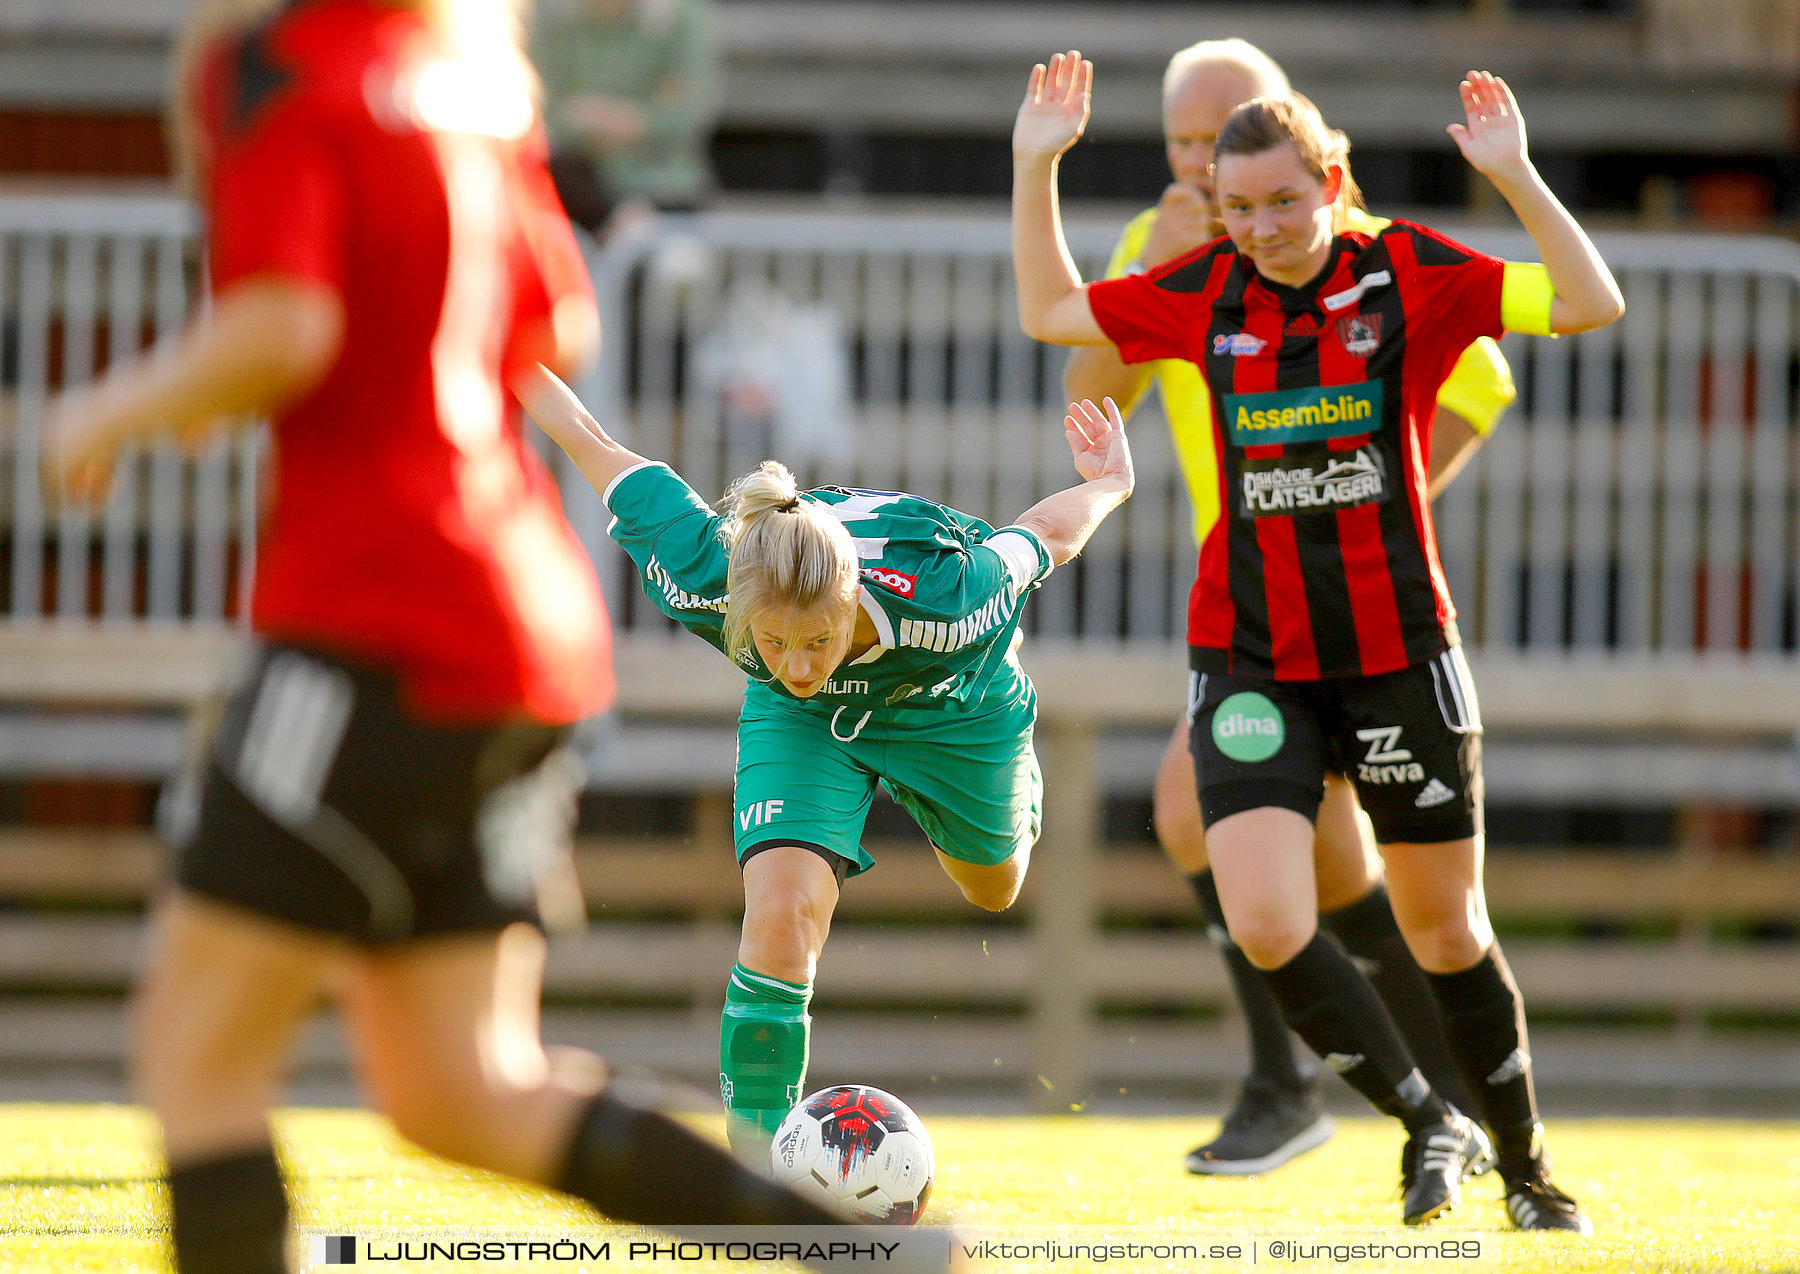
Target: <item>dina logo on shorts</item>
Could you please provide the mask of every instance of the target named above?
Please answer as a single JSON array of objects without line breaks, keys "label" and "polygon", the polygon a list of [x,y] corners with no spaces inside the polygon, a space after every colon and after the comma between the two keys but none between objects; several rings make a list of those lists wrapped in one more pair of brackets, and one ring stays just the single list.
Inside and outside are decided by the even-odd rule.
[{"label": "dina logo on shorts", "polygon": [[1211,727],[1214,743],[1226,758],[1245,763],[1265,761],[1280,751],[1285,739],[1285,723],[1279,708],[1261,693],[1245,691],[1234,694],[1225,699],[1215,711]]}]

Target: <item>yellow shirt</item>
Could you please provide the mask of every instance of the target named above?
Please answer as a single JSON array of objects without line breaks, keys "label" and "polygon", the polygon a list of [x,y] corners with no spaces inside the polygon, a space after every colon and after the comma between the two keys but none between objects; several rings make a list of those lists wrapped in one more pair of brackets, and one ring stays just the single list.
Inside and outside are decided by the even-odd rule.
[{"label": "yellow shirt", "polygon": [[[1194,511],[1195,544],[1201,543],[1219,517],[1219,493],[1210,396],[1198,366],[1184,360],[1164,359],[1151,364],[1171,430],[1175,450],[1189,489]],[[1517,396],[1510,369],[1496,342],[1483,336],[1466,348],[1438,393],[1437,403],[1469,421],[1477,433],[1486,435]],[[1125,228],[1109,262],[1106,277],[1118,277],[1139,257],[1156,217],[1154,207],[1138,215]],[[1349,230],[1375,235],[1390,223],[1360,210],[1351,210]]]}]

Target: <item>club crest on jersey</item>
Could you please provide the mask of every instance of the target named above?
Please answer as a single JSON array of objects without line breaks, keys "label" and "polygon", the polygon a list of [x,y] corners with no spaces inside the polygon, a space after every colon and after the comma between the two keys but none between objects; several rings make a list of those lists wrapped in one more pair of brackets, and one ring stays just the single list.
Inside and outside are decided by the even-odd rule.
[{"label": "club crest on jersey", "polygon": [[1352,355],[1366,359],[1379,348],[1382,319],[1380,314],[1358,315],[1338,319],[1338,336],[1345,350]]},{"label": "club crest on jersey", "polygon": [[1262,351],[1266,346],[1266,342],[1250,334],[1241,332],[1215,335],[1212,344],[1213,355],[1228,354],[1234,357],[1254,356]]},{"label": "club crest on jersey", "polygon": [[861,570],[860,575],[864,579],[882,586],[906,598],[913,598],[916,586],[916,576],[887,568],[869,567]]}]

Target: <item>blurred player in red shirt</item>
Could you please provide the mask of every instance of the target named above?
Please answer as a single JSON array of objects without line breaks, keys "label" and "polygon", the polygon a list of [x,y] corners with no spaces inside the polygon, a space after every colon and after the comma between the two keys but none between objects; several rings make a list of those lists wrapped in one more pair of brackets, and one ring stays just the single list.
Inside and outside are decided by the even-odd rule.
[{"label": "blurred player in red shirt", "polygon": [[139,440],[204,437],[219,419],[261,413],[273,417],[273,499],[258,561],[253,623],[261,643],[253,673],[230,704],[176,850],[174,887],[160,903],[135,1017],[135,1081],[165,1129],[176,1265],[187,1274],[271,1274],[283,1270],[287,1207],[266,1120],[296,1031],[328,985],[338,992],[366,1090],[402,1133],[435,1153],[567,1190],[617,1218],[651,1223],[832,1222],[832,1216],[742,1170],[719,1148],[612,1095],[599,1058],[542,1048],[537,1015],[544,954],[540,904],[570,881],[566,844],[580,770],[559,747],[571,723],[608,705],[613,691],[606,612],[589,562],[563,517],[552,479],[523,439],[510,385],[540,364],[567,369],[596,346],[599,325],[584,267],[545,170],[531,75],[504,0],[301,0],[284,4],[203,5],[190,31],[177,100],[177,139],[208,220],[213,305],[171,349],[58,402],[45,427],[48,477],[76,497],[105,498],[114,453]]}]

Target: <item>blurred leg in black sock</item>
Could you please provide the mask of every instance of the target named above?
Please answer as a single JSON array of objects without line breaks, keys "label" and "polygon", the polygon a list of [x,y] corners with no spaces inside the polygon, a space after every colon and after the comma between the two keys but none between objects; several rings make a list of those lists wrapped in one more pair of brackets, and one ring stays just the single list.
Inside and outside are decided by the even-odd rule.
[{"label": "blurred leg in black sock", "polygon": [[281,1173],[271,1147],[263,1147],[223,1157],[171,1167],[168,1175],[175,1267],[179,1274],[289,1274],[284,1252],[289,1211]]},{"label": "blurred leg in black sock", "polygon": [[1420,1073],[1378,995],[1336,942],[1322,933],[1315,933],[1309,944],[1284,965],[1266,972],[1268,983],[1290,1026],[1321,1058],[1379,1110],[1402,1121],[1411,1129],[1443,1121],[1448,1111]]},{"label": "blurred leg in black sock", "polygon": [[1188,877],[1208,925],[1208,936],[1221,953],[1249,1031],[1251,1075],[1282,1088],[1297,1091],[1306,1087],[1309,1079],[1300,1067],[1282,1012],[1262,973],[1251,964],[1230,937],[1211,869],[1205,869]]},{"label": "blurred leg in black sock", "polygon": [[579,1119],[558,1188],[587,1202],[613,1219],[652,1225],[842,1225],[843,1218],[744,1167],[727,1150],[695,1134],[667,1116],[633,1106],[604,1091],[592,1098]]},{"label": "blurred leg in black sock", "polygon": [[1483,1108],[1475,1100],[1451,1054],[1439,1003],[1425,972],[1418,966],[1399,931],[1385,886],[1379,883],[1359,901],[1320,916],[1321,923],[1334,935],[1379,994],[1424,1077],[1442,1098],[1478,1119],[1483,1117]]},{"label": "blurred leg in black sock", "polygon": [[1457,972],[1427,974],[1441,1007],[1451,1052],[1469,1088],[1477,1094],[1476,1111],[1491,1128],[1502,1164],[1531,1154],[1532,1133],[1538,1118],[1522,999],[1497,941],[1472,967]]}]

